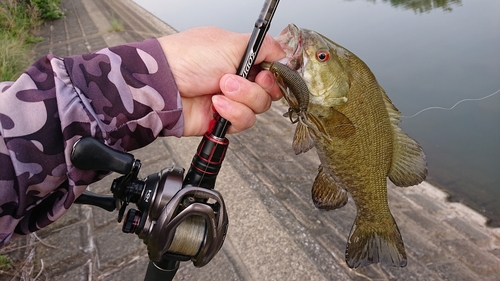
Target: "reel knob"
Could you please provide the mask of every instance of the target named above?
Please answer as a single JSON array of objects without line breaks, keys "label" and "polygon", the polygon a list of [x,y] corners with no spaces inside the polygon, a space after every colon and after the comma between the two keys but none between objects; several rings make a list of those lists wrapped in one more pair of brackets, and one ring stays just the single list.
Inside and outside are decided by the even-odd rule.
[{"label": "reel knob", "polygon": [[122,174],[127,174],[131,171],[134,161],[134,156],[128,153],[115,150],[109,147],[92,137],[82,137],[74,144],[71,156],[71,161],[74,166],[82,170],[98,170],[113,171]]}]

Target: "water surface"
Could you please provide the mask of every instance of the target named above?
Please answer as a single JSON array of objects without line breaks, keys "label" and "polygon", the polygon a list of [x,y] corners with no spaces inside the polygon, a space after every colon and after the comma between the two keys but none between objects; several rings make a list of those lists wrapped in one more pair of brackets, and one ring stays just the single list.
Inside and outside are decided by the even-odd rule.
[{"label": "water surface", "polygon": [[[350,50],[364,60],[373,71],[381,85],[404,116],[411,116],[423,109],[436,106],[449,108],[462,99],[477,99],[493,93],[500,89],[500,0],[364,0],[346,1],[338,0],[281,0],[269,33],[275,37],[290,22],[301,27],[316,30]],[[429,174],[428,181],[444,189],[451,194],[451,200],[462,201],[490,218],[500,218],[500,93],[485,100],[461,103],[452,110],[428,110],[412,118],[404,118],[401,125],[404,131],[414,138],[423,146],[428,158]],[[179,31],[203,25],[213,25],[237,32],[251,32],[264,1],[236,0],[134,0],[139,4]],[[500,226],[500,219],[492,220],[491,225]]]}]

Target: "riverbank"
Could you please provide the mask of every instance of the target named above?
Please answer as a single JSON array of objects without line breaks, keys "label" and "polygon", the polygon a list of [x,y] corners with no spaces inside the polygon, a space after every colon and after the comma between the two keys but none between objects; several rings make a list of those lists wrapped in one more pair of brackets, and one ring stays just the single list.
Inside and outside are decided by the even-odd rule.
[{"label": "riverbank", "polygon": [[0,1],[0,81],[12,81],[18,78],[21,73],[31,64],[30,50],[33,43],[35,43],[40,39],[36,37],[36,31],[42,22],[59,18],[63,15],[58,6],[58,0],[50,0],[46,1]]},{"label": "riverbank", "polygon": [[[182,264],[175,280],[497,280],[500,267],[500,229],[485,227],[486,218],[462,204],[447,202],[447,194],[427,183],[408,188],[388,187],[390,206],[404,238],[409,264],[404,268],[375,265],[355,270],[348,269],[344,261],[345,245],[356,211],[352,200],[340,210],[326,212],[318,211],[311,202],[310,189],[316,175],[319,162],[313,151],[295,157],[290,144],[295,127],[282,114],[287,108],[276,102],[269,112],[259,115],[255,126],[244,132],[229,136],[230,144],[216,187],[224,197],[228,210],[230,223],[227,239],[218,255],[206,267],[198,268],[187,262]],[[94,207],[75,205],[60,220],[32,236],[13,240],[9,247],[18,249],[11,255],[26,262],[16,273],[23,273],[32,279],[36,276],[50,280],[143,280],[148,260],[145,245],[135,235],[121,233],[121,224],[116,223],[117,212],[111,213]],[[118,0],[103,2],[95,0],[63,0],[66,17],[42,28],[43,37],[48,38],[35,49],[38,54],[50,52],[63,56],[97,50],[104,47],[170,33],[176,31],[128,0]],[[175,164],[184,167],[188,166],[199,142],[199,138],[163,138],[144,149],[132,152],[142,162],[141,177]],[[94,192],[108,194],[113,175],[88,188]],[[110,32],[112,18],[123,23],[123,31]],[[0,280],[10,280],[15,273],[5,273]]]}]

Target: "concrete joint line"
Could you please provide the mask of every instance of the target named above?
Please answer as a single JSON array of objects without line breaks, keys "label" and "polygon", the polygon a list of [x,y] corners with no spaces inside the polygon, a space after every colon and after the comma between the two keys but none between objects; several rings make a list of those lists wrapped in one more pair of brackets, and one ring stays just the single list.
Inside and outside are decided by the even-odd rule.
[{"label": "concrete joint line", "polygon": [[[130,0],[122,0],[122,7],[129,7],[129,11],[124,11],[129,15],[134,16],[130,14],[130,9],[139,18],[147,19],[147,22],[153,26],[160,31],[161,35],[167,35],[177,33],[177,30],[158,18],[150,12],[146,10],[134,2]],[[142,21],[138,22],[144,27],[145,27],[142,23]],[[153,36],[158,36],[158,34],[154,34]],[[141,33],[145,33],[143,30]]]},{"label": "concrete joint line", "polygon": [[113,46],[125,44],[126,42],[122,37],[115,33],[110,33],[108,30],[112,28],[111,24],[107,18],[99,9],[93,0],[83,0],[82,3],[87,11],[92,20],[96,25],[98,29],[99,34],[103,34],[103,38],[107,45],[108,46]]},{"label": "concrete joint line", "polygon": [[236,269],[236,273],[241,280],[246,281],[252,281],[254,280],[252,276],[248,270],[236,249],[234,247],[229,236],[226,236],[226,238],[223,247],[224,252],[226,252],[228,258]]},{"label": "concrete joint line", "polygon": [[87,226],[87,232],[88,246],[84,250],[84,252],[88,253],[90,257],[89,270],[89,276],[93,275],[93,267],[94,263],[99,269],[100,265],[99,260],[99,255],[94,235],[93,221],[92,220],[93,216],[93,212],[91,207],[86,205],[81,205],[81,209],[84,215]]}]

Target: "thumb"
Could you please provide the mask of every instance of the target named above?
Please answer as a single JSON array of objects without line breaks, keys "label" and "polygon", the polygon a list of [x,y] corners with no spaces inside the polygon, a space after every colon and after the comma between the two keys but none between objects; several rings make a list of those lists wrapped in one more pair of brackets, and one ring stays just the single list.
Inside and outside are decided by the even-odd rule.
[{"label": "thumb", "polygon": [[264,39],[262,44],[258,55],[255,61],[255,64],[259,64],[264,61],[271,62],[277,61],[285,57],[285,55],[286,55],[284,51],[281,47],[279,42],[274,39],[274,38],[267,34]]}]

